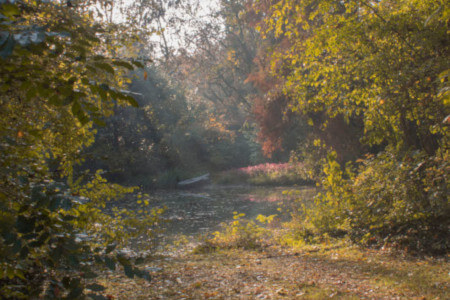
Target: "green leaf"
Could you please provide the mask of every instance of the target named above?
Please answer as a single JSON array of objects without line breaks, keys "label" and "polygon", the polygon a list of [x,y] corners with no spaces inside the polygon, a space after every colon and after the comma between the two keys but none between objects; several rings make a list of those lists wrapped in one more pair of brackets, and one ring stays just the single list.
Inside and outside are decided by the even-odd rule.
[{"label": "green leaf", "polygon": [[82,109],[80,104],[78,101],[74,101],[72,105],[72,112],[74,116],[75,115],[82,125],[86,124],[89,120],[89,119],[85,113]]},{"label": "green leaf", "polygon": [[96,42],[98,43],[102,41],[99,38],[92,34],[89,34],[85,35],[85,37],[86,39],[92,41],[92,42]]},{"label": "green leaf", "polygon": [[130,104],[134,107],[139,107],[139,105],[137,101],[131,96],[126,96],[125,98],[129,104]]},{"label": "green leaf", "polygon": [[93,66],[87,65],[86,68],[87,69],[93,73],[96,74],[98,73],[98,69],[94,68]]},{"label": "green leaf", "polygon": [[78,218],[77,217],[72,215],[65,215],[63,218],[64,221],[69,222],[74,220]]},{"label": "green leaf", "polygon": [[129,70],[133,70],[134,68],[130,63],[122,61],[114,61],[113,64],[117,66],[123,67]]},{"label": "green leaf", "polygon": [[93,59],[97,61],[100,61],[105,60],[105,56],[101,55],[97,55],[93,56]]},{"label": "green leaf", "polygon": [[[35,233],[27,233],[29,234],[24,234],[22,237],[23,240],[27,240],[28,241],[33,240],[39,236]],[[36,227],[35,231],[37,229]]]},{"label": "green leaf", "polygon": [[99,94],[102,100],[102,101],[106,101],[108,100],[108,96],[107,92],[103,89],[99,88],[98,91]]},{"label": "green leaf", "polygon": [[84,47],[80,45],[72,45],[71,48],[76,51],[80,53],[82,56],[86,56],[87,49]]},{"label": "green leaf", "polygon": [[93,94],[97,94],[99,90],[99,87],[97,85],[93,84],[89,84],[89,87],[92,93]]},{"label": "green leaf", "polygon": [[[66,243],[64,244],[64,248],[71,251],[75,251],[79,249],[80,249],[81,246],[75,240],[71,239],[67,239]],[[77,259],[76,257],[73,258]]]},{"label": "green leaf", "polygon": [[64,98],[63,97],[62,104],[61,102],[62,106],[63,106],[67,105],[71,103],[76,99],[74,94],[72,94],[68,96]]},{"label": "green leaf", "polygon": [[95,124],[101,127],[105,127],[106,126],[106,122],[103,120],[96,118],[94,118],[92,119]]},{"label": "green leaf", "polygon": [[80,113],[82,109],[80,103],[77,101],[72,104],[72,112],[74,116],[76,116]]},{"label": "green leaf", "polygon": [[[95,263],[99,264],[103,263],[103,260],[101,256],[99,255],[94,255]],[[95,253],[95,250],[94,251]]]},{"label": "green leaf", "polygon": [[[63,102],[60,96],[58,95],[54,95],[49,98],[48,97],[48,101],[51,105],[58,106],[63,106]],[[31,98],[27,98],[30,100],[31,100]]]},{"label": "green leaf", "polygon": [[27,90],[26,94],[27,100],[31,100],[33,98],[37,95],[37,91],[38,91],[36,87],[34,86],[32,87],[31,87]]},{"label": "green leaf", "polygon": [[12,18],[11,17],[20,15],[20,11],[18,7],[16,5],[7,3],[8,4],[3,4],[1,7],[1,13],[8,18]]},{"label": "green leaf", "polygon": [[99,62],[95,62],[94,65],[98,68],[102,69],[109,73],[113,75],[115,74],[115,72],[113,66],[112,68],[110,64],[106,63]]},{"label": "green leaf", "polygon": [[43,136],[41,131],[37,129],[32,129],[28,131],[30,132],[29,133],[30,135],[35,137],[41,139]]},{"label": "green leaf", "polygon": [[133,64],[139,68],[145,68],[145,67],[141,62],[133,60],[132,63]]}]

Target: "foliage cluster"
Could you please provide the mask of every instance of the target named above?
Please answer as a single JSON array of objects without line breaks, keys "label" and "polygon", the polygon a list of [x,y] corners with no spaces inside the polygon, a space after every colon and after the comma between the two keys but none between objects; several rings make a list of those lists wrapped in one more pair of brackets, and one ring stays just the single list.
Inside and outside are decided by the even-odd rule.
[{"label": "foliage cluster", "polygon": [[[346,231],[355,241],[367,244],[395,244],[401,248],[442,252],[448,251],[447,237],[450,223],[443,217],[449,212],[448,195],[448,155],[449,145],[448,122],[448,78],[449,60],[448,25],[449,7],[444,1],[413,0],[388,0],[375,2],[361,1],[251,1],[247,11],[255,18],[254,26],[266,40],[260,60],[265,62],[259,72],[268,73],[267,79],[274,78],[265,89],[266,96],[261,105],[267,108],[263,120],[273,117],[282,123],[296,117],[310,126],[310,130],[303,132],[303,143],[298,152],[300,160],[312,159],[311,175],[320,182],[324,192],[317,197],[313,208],[305,208],[307,221],[317,234],[340,234]],[[275,111],[271,109],[274,99],[284,98],[278,102],[281,107]],[[313,148],[319,149],[318,156],[310,153]],[[349,160],[354,163],[341,168]],[[274,134],[277,139],[282,135]]]},{"label": "foliage cluster", "polygon": [[[171,77],[179,81],[186,92],[186,97],[193,114],[203,121],[203,127],[210,128],[200,136],[206,139],[211,169],[219,171],[231,168],[260,163],[266,161],[262,154],[260,145],[256,141],[257,128],[252,115],[252,96],[258,92],[253,84],[245,80],[255,67],[254,59],[257,51],[257,45],[262,41],[255,29],[248,25],[246,15],[242,13],[245,9],[245,0],[235,0],[229,1],[219,0],[215,11],[202,20],[196,19],[188,23],[193,24],[192,35],[188,41],[196,46],[192,51],[180,50],[178,55],[163,63],[163,68],[170,70]],[[215,129],[217,138],[211,139],[211,129]]]},{"label": "foliage cluster", "polygon": [[[246,23],[246,17],[243,13],[245,1],[235,0],[233,1],[219,1],[219,5],[206,22],[195,18],[190,3],[171,4],[183,10],[184,17],[180,18],[172,16],[168,26],[183,26],[183,18],[191,19],[189,32],[176,31],[187,40],[180,43],[195,44],[191,51],[182,48],[177,51],[166,40],[166,32],[161,32],[161,47],[163,56],[149,68],[142,70],[144,75],[133,79],[129,89],[137,95],[136,99],[139,104],[139,110],[124,107],[114,107],[115,115],[106,121],[106,127],[99,128],[95,144],[85,152],[92,157],[86,163],[107,170],[106,177],[114,182],[142,186],[146,188],[174,188],[178,181],[204,173],[234,168],[265,161],[261,153],[259,144],[255,140],[256,129],[250,115],[252,107],[249,95],[256,93],[254,86],[245,80],[254,66],[255,47],[261,41],[258,33]],[[166,17],[162,14],[154,17],[163,22]]]},{"label": "foliage cluster", "polygon": [[139,107],[114,107],[114,115],[105,121],[105,126],[97,127],[96,139],[92,146],[83,152],[86,158],[85,168],[92,167],[104,169],[109,180],[128,185],[137,185],[147,189],[156,188],[175,188],[178,181],[210,171],[245,165],[249,163],[251,151],[246,137],[241,132],[229,129],[216,118],[205,105],[198,101],[190,101],[183,86],[172,79],[156,65],[152,66],[135,73],[140,76],[133,79],[129,89],[135,95]]},{"label": "foliage cluster", "polygon": [[[314,199],[313,203],[304,203],[300,209],[292,213],[293,220],[287,225],[292,245],[295,241],[316,242],[331,238],[338,238],[346,235],[354,242],[370,246],[383,246],[411,252],[426,252],[445,255],[449,247],[447,236],[448,230],[447,216],[449,212],[448,201],[448,156],[430,158],[418,151],[404,161],[395,160],[393,152],[385,151],[377,155],[371,155],[360,161],[357,167],[349,163],[343,169],[336,161],[336,152],[330,153],[323,169],[325,174],[321,183],[322,190]],[[292,236],[293,232],[298,237]]]},{"label": "foliage cluster", "polygon": [[233,221],[228,224],[222,224],[223,230],[221,231],[216,231],[211,239],[207,240],[208,247],[217,248],[233,248],[256,249],[264,248],[273,233],[264,226],[271,224],[276,216],[277,215],[266,216],[262,215],[258,215],[255,220],[249,220],[245,218],[245,214],[234,212],[233,215]]},{"label": "foliage cluster", "polygon": [[145,234],[150,238],[161,212],[143,207],[141,212],[116,211],[112,214],[104,213],[105,203],[112,199],[119,199],[136,190],[106,183],[100,172],[75,178],[74,167],[83,161],[80,150],[93,143],[95,133],[94,124],[104,125],[103,117],[110,116],[117,105],[137,105],[136,100],[123,90],[128,80],[124,74],[143,64],[139,61],[119,58],[117,45],[126,46],[135,40],[124,37],[118,43],[108,25],[94,22],[88,13],[82,11],[82,2],[78,8],[59,1],[25,1],[0,1],[0,170],[0,299],[35,298],[39,297],[77,299],[86,295],[100,300],[103,288],[93,281],[99,268],[115,269],[119,263],[129,277],[137,276],[150,279],[149,274],[136,268],[129,258],[113,249],[128,245],[134,236]]}]

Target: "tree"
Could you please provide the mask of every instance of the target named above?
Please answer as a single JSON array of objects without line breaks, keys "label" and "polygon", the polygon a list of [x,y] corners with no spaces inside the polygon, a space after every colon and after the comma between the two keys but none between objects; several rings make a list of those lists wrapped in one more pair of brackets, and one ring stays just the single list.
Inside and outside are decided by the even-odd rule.
[{"label": "tree", "polygon": [[[247,164],[251,162],[242,158],[250,152],[250,148],[257,149],[255,140],[254,121],[251,116],[252,106],[250,98],[257,91],[252,83],[246,81],[247,76],[255,66],[253,60],[259,39],[257,32],[247,24],[244,5],[245,1],[219,1],[217,10],[199,20],[193,19],[192,24],[196,25],[186,36],[186,48],[179,49],[179,54],[173,57],[173,61],[169,64],[172,75],[184,84],[189,102],[195,105],[204,107],[208,113],[208,119],[213,120],[210,126],[215,126],[220,123],[223,128],[236,138],[235,146],[248,149],[237,156],[242,164]],[[229,146],[221,145],[221,151],[211,150],[222,155],[232,157]],[[253,155],[256,163],[261,157],[259,149]],[[216,158],[220,156],[216,154]]]},{"label": "tree", "polygon": [[[326,155],[312,155],[310,154],[323,152],[318,150],[314,141],[319,138],[324,141],[323,145],[335,149],[338,153],[339,160],[343,162],[356,158],[364,149],[358,140],[361,135],[357,133],[362,131],[361,119],[356,116],[344,117],[338,113],[332,116],[324,113],[318,105],[312,106],[310,110],[299,109],[295,104],[297,96],[287,91],[290,84],[287,78],[298,71],[289,65],[293,58],[289,53],[298,41],[304,39],[308,34],[299,26],[299,33],[293,38],[290,32],[285,33],[286,28],[296,28],[288,22],[280,24],[277,30],[270,28],[273,24],[268,21],[275,7],[281,6],[275,1],[249,1],[247,5],[247,14],[250,25],[260,31],[263,38],[255,59],[257,67],[246,80],[254,83],[262,93],[254,98],[254,111],[260,127],[259,139],[267,156],[283,150],[288,153],[302,147],[300,158],[315,161],[324,157]],[[286,19],[295,18],[296,14],[295,10],[288,9],[283,12],[287,15]]]},{"label": "tree", "polygon": [[[93,142],[94,135],[93,124],[103,125],[103,117],[111,115],[115,105],[137,105],[136,100],[122,91],[127,81],[125,74],[136,66],[143,67],[142,63],[133,60],[117,59],[107,32],[101,23],[96,23],[86,13],[80,12],[70,2],[36,1],[0,1],[0,90],[1,119],[0,123],[1,143],[0,204],[1,208],[0,263],[1,298],[25,298],[41,296],[44,286],[46,296],[52,298],[78,298],[84,293],[83,288],[87,287],[92,291],[101,291],[102,287],[95,284],[86,286],[87,279],[95,277],[95,272],[90,266],[98,262],[114,270],[117,262],[121,263],[127,275],[149,278],[148,274],[135,268],[126,257],[112,255],[113,243],[125,244],[130,236],[127,232],[115,232],[115,229],[136,225],[129,219],[133,214],[129,212],[116,212],[115,217],[102,213],[101,209],[109,198],[135,190],[107,184],[98,171],[91,179],[77,179],[73,177],[73,166],[81,162],[80,150]],[[151,217],[144,220],[140,232],[148,231],[155,219]],[[100,225],[108,222],[108,227]]]},{"label": "tree", "polygon": [[[260,16],[262,21],[258,26],[263,36],[275,38],[282,41],[269,56],[273,75],[281,79],[281,89],[290,99],[287,106],[290,110],[302,114],[313,126],[330,127],[332,120],[340,118],[350,125],[356,121],[353,139],[359,139],[374,153],[379,154],[377,159],[368,159],[355,175],[346,174],[355,181],[345,181],[336,169],[331,155],[325,165],[328,192],[318,204],[331,207],[336,203],[343,204],[342,198],[348,199],[347,205],[334,207],[343,214],[342,220],[350,220],[350,228],[359,239],[365,234],[376,236],[381,240],[391,233],[401,235],[420,223],[419,236],[425,236],[439,224],[443,212],[449,209],[442,193],[446,188],[448,180],[438,170],[445,167],[445,161],[448,156],[448,131],[443,121],[448,114],[448,109],[442,89],[446,83],[445,75],[448,68],[448,10],[442,1],[414,1],[390,0],[373,2],[363,1],[308,1],[254,1],[254,13]],[[380,197],[364,188],[365,183],[375,188],[387,184],[394,173],[400,181],[395,192],[384,194]],[[371,203],[378,199],[377,209],[365,210],[364,218],[358,218],[361,211]],[[333,139],[322,138],[317,144],[333,147]],[[406,174],[410,174],[416,180],[407,180]],[[340,178],[333,185],[333,178]],[[321,134],[314,134],[314,138],[319,138]],[[398,166],[396,174],[392,166]],[[340,226],[345,223],[334,224]]]},{"label": "tree", "polygon": [[[365,2],[352,2],[338,3],[324,2],[320,4],[312,1],[298,3],[288,2],[283,6],[278,4],[271,7],[270,15],[267,19],[267,31],[274,32],[276,36],[284,36],[290,41],[290,45],[282,55],[283,59],[280,71],[291,70],[284,77],[286,90],[298,100],[293,108],[305,112],[323,110],[331,117],[342,113],[347,119],[354,115],[364,115],[367,143],[372,144],[379,144],[385,141],[395,144],[402,148],[421,149],[432,155],[438,147],[438,135],[434,135],[431,126],[438,126],[445,116],[441,101],[436,98],[436,88],[438,84],[438,77],[446,68],[446,48],[441,46],[446,39],[445,29],[438,27],[442,24],[442,11],[442,4],[423,1],[417,1],[410,3],[399,1],[383,1],[374,6]],[[411,13],[412,7],[418,7],[423,13],[422,17]],[[402,10],[397,14],[392,14],[394,6]],[[424,99],[423,104],[417,105],[417,99]],[[438,15],[431,16],[436,10]]]}]

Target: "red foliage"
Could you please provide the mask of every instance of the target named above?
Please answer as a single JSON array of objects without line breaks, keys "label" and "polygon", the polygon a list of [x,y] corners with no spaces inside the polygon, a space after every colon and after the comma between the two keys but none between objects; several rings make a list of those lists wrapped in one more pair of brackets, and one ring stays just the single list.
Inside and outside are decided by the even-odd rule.
[{"label": "red foliage", "polygon": [[[258,135],[258,139],[261,144],[264,155],[271,157],[274,152],[282,149],[283,138],[288,132],[290,124],[289,116],[292,114],[288,106],[289,102],[288,97],[280,90],[283,85],[283,80],[282,76],[273,76],[274,72],[277,73],[283,68],[283,61],[278,58],[274,53],[279,52],[284,52],[290,42],[287,38],[277,38],[279,39],[267,38],[260,47],[254,61],[256,67],[247,77],[246,82],[251,82],[261,93],[253,98],[253,112],[260,129]],[[264,13],[268,14],[274,1],[268,0],[255,2],[251,0],[247,2],[247,21],[251,26],[264,28],[266,26],[264,22]]]},{"label": "red foliage", "polygon": [[288,102],[286,96],[279,90],[282,84],[282,80],[271,75],[270,64],[271,58],[267,53],[265,48],[261,48],[254,60],[256,67],[254,71],[247,77],[246,82],[251,82],[262,93],[253,97],[253,110],[254,116],[260,128],[258,139],[261,144],[264,155],[270,157],[276,150],[282,150],[282,137],[285,132],[287,121],[286,115]]},{"label": "red foliage", "polygon": [[[320,138],[327,145],[338,152],[339,160],[343,162],[354,158],[367,149],[363,149],[359,140],[361,135],[362,125],[360,118],[351,116],[350,122],[346,122],[342,116],[331,118],[320,112],[310,113],[305,117],[291,111],[289,104],[293,104],[290,98],[283,93],[281,89],[284,85],[284,79],[291,71],[290,67],[280,58],[285,57],[284,52],[292,47],[290,39],[282,35],[276,38],[272,36],[267,38],[260,48],[254,60],[256,67],[246,80],[258,88],[261,94],[253,98],[253,110],[254,116],[260,128],[258,139],[262,145],[263,153],[270,157],[276,150],[282,150],[283,138],[289,136],[289,131],[296,130],[292,127],[296,122],[295,118],[310,119],[314,121],[314,125],[308,130],[311,135]],[[272,4],[276,0],[263,0],[258,2],[252,1],[247,2],[247,20],[252,27],[260,26],[263,32],[267,25],[264,21],[264,15],[271,15]],[[298,132],[298,134],[307,134],[307,132]],[[328,126],[323,125],[328,122]]]},{"label": "red foliage", "polygon": [[259,124],[260,130],[258,134],[258,139],[262,145],[263,154],[271,158],[272,153],[277,150],[282,150],[282,138],[286,128],[287,123],[285,118],[286,98],[281,95],[272,99],[269,96],[265,98],[257,97],[254,100],[253,110],[255,118]]}]

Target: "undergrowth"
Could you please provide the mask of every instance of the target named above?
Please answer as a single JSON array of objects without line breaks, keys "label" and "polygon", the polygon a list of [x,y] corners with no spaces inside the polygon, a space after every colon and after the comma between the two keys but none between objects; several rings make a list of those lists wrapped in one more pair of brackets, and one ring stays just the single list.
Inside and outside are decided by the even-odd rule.
[{"label": "undergrowth", "polygon": [[219,248],[224,249],[236,248],[251,249],[262,249],[268,245],[272,239],[273,231],[266,227],[273,222],[276,215],[265,216],[263,215],[258,215],[255,220],[251,220],[245,219],[245,214],[243,213],[233,212],[233,221],[229,223],[222,223],[222,231],[217,231],[213,233],[212,237],[204,239],[201,245],[198,246],[194,249],[194,253],[202,253],[214,251]]},{"label": "undergrowth", "polygon": [[254,185],[262,185],[266,186],[271,185],[279,186],[286,185],[294,185],[311,183],[302,164],[298,164],[282,163],[278,164],[274,163],[267,163],[243,168],[229,170],[216,175],[215,182],[221,184],[240,184],[244,183]]}]

